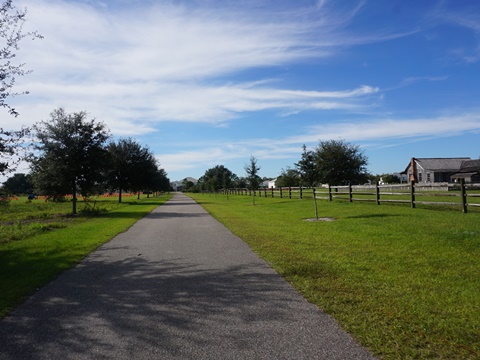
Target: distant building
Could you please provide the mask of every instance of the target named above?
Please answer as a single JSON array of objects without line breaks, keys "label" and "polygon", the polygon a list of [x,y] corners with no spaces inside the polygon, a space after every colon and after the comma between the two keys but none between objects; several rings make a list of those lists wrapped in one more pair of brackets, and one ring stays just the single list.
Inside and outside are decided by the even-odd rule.
[{"label": "distant building", "polygon": [[460,158],[412,158],[406,169],[401,174],[407,175],[408,181],[413,180],[418,183],[430,183],[453,182],[460,178],[464,178],[466,182],[480,181],[480,160],[472,160],[468,157],[464,157]]},{"label": "distant building", "polygon": [[277,179],[274,179],[270,180],[266,180],[261,183],[260,183],[259,187],[264,188],[274,188],[276,187],[275,183]]},{"label": "distant building", "polygon": [[184,183],[191,182],[195,185],[198,183],[198,179],[192,178],[193,177],[188,177],[184,179],[179,181],[175,181],[170,183],[171,186],[174,191],[183,191],[184,189]]}]

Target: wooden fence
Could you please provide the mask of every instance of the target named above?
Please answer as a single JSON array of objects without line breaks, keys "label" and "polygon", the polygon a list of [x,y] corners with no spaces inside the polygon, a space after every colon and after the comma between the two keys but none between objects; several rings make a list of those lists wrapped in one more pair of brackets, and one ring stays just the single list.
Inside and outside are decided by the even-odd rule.
[{"label": "wooden fence", "polygon": [[459,207],[465,214],[469,207],[480,207],[480,184],[466,184],[463,179],[458,183],[450,184],[444,183],[439,185],[431,184],[432,185],[418,184],[411,182],[410,184],[374,185],[345,186],[303,187],[295,187],[265,188],[253,190],[245,189],[227,189],[222,192],[234,195],[253,196],[294,199],[322,199],[330,201],[339,200],[352,202],[357,201],[364,201],[376,203],[378,206],[382,203],[392,203],[409,204],[413,209],[418,205],[435,205]]}]

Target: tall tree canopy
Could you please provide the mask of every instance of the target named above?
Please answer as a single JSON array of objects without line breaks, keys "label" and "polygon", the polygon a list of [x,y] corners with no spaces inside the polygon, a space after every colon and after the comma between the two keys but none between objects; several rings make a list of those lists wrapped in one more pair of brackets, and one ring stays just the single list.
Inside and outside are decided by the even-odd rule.
[{"label": "tall tree canopy", "polygon": [[3,183],[4,187],[14,194],[31,194],[33,191],[33,185],[32,178],[30,174],[16,173],[8,179]]},{"label": "tall tree canopy", "polygon": [[346,142],[342,140],[331,140],[327,141],[321,141],[315,151],[315,158],[318,175],[318,180],[322,183],[327,183],[331,185],[337,185],[358,184],[366,182],[368,176],[366,166],[368,162],[367,158],[363,153],[358,146]]},{"label": "tall tree canopy", "polygon": [[196,184],[201,188],[215,192],[223,188],[231,188],[233,185],[233,183],[237,177],[234,173],[224,166],[222,165],[216,165],[215,167],[208,169],[205,173],[199,180],[200,185]]},{"label": "tall tree canopy", "polygon": [[138,142],[131,138],[120,139],[116,142],[111,142],[108,146],[108,150],[110,158],[110,164],[108,172],[108,178],[111,187],[119,192],[119,202],[122,202],[122,193],[124,190],[139,191],[154,187],[158,169],[156,161],[153,155],[147,147],[142,147]]},{"label": "tall tree canopy", "polygon": [[107,153],[104,146],[109,137],[108,131],[103,123],[99,123],[94,120],[88,121],[86,112],[67,114],[63,108],[52,111],[50,120],[37,123],[34,127],[38,141],[35,147],[40,153],[32,158],[32,173],[35,186],[43,194],[62,196],[66,194],[73,194],[72,213],[76,215],[76,196],[78,192],[85,196],[90,194],[96,185],[103,180],[104,170],[106,166]]}]

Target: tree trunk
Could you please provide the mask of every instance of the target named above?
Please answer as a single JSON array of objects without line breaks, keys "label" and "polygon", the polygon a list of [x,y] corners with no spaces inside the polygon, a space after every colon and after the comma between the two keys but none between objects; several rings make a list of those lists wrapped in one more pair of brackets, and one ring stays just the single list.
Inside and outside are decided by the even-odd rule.
[{"label": "tree trunk", "polygon": [[74,179],[72,189],[73,190],[72,193],[73,198],[72,201],[72,214],[75,215],[77,214],[77,206],[76,189],[76,182]]}]

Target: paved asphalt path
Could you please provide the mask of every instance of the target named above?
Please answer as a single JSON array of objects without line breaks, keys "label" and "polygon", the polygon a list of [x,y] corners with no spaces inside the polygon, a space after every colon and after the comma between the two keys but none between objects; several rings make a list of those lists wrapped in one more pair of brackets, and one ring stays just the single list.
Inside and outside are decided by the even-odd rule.
[{"label": "paved asphalt path", "polygon": [[139,221],[126,232],[119,235],[90,255],[75,268],[65,272],[58,278],[37,292],[0,323],[0,359],[272,359],[373,359],[372,355],[353,341],[351,337],[341,330],[334,320],[303,299],[297,292],[241,241],[188,197],[177,193],[174,198]]}]

